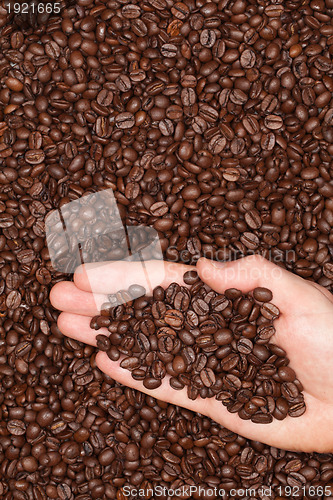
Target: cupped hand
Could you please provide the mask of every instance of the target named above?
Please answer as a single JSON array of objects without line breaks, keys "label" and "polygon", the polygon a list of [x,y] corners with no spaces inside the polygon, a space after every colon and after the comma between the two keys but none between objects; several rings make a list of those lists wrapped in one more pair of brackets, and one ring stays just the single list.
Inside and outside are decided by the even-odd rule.
[{"label": "cupped hand", "polygon": [[[166,376],[159,389],[147,390],[141,382],[133,379],[129,371],[120,367],[120,361],[112,362],[104,352],[99,352],[96,357],[97,367],[122,384],[134,388],[161,400],[204,414],[229,429],[249,439],[262,442],[283,449],[310,452],[333,452],[333,361],[333,295],[317,284],[303,279],[281,268],[259,256],[249,256],[234,262],[218,263],[203,258],[198,261],[196,268],[201,279],[217,292],[222,293],[229,288],[237,288],[246,293],[259,286],[270,288],[273,293],[273,303],[279,307],[282,315],[275,322],[276,332],[271,341],[285,349],[291,365],[304,387],[304,396],[307,409],[302,416],[295,418],[288,416],[281,421],[275,419],[269,424],[258,424],[239,418],[238,414],[231,413],[216,398],[190,400],[185,389],[178,391],[172,389]],[[63,311],[59,316],[58,325],[63,334],[91,345],[96,345],[96,334],[110,334],[105,327],[97,331],[90,328],[91,318],[99,313],[101,305],[107,301],[107,295],[126,288],[135,283],[144,285],[149,295],[157,284],[166,287],[174,281],[184,285],[182,278],[184,273],[192,267],[181,264],[152,261],[146,263],[144,271],[137,263],[114,262],[101,265],[89,264],[78,269],[74,276],[74,282],[60,282],[53,287],[50,297],[53,306]]]}]

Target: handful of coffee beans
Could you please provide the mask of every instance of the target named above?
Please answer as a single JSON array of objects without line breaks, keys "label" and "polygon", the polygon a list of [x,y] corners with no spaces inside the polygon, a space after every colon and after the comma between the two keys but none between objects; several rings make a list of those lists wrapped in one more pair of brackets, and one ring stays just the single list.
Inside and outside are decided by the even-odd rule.
[{"label": "handful of coffee beans", "polygon": [[[302,385],[291,368],[285,351],[269,341],[275,332],[273,321],[279,317],[280,311],[271,301],[273,297],[270,289],[259,287],[246,294],[234,288],[227,289],[224,294],[219,294],[200,280],[196,271],[185,272],[183,279],[187,287],[172,282],[165,290],[160,285],[154,289],[152,297],[143,296],[131,301],[131,289],[117,293],[129,298],[128,303],[112,307],[116,294],[109,296],[110,302],[103,308],[101,316],[93,317],[91,327],[97,330],[103,326],[108,328],[110,335],[97,335],[97,347],[106,352],[111,359],[116,361],[123,355],[120,366],[130,371],[133,379],[142,381],[146,389],[155,389],[161,386],[163,379],[168,375],[170,385],[175,391],[187,387],[187,395],[190,399],[215,397],[232,413],[238,413],[239,417],[257,423],[270,423],[275,418],[282,421],[286,416],[297,417],[306,412]],[[136,292],[138,285],[133,285]]]}]

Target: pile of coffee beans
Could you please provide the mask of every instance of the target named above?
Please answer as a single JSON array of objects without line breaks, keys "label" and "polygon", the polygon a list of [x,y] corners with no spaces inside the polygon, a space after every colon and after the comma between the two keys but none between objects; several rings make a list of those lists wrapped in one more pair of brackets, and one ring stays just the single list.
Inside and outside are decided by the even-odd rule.
[{"label": "pile of coffee beans", "polygon": [[[52,285],[71,276],[53,270],[45,240],[45,217],[49,212],[85,195],[112,188],[125,224],[152,226],[159,232],[166,260],[193,263],[202,255],[220,260],[231,260],[257,252],[287,269],[332,291],[333,279],[333,131],[332,0],[268,2],[248,0],[186,0],[179,2],[168,0],[92,0],[60,1],[61,13],[34,15],[35,0],[28,3],[31,12],[8,13],[8,1],[0,4],[0,495],[4,500],[71,499],[79,500],[136,498],[134,494],[125,497],[124,486],[177,488],[182,485],[200,485],[204,490],[219,485],[227,491],[238,488],[233,498],[268,498],[260,486],[272,487],[269,498],[328,498],[333,488],[333,454],[285,452],[238,436],[203,416],[157,400],[117,384],[95,367],[95,349],[63,336],[56,325],[58,314],[51,306],[48,297]],[[255,487],[256,494],[241,493],[240,488]],[[228,499],[229,493],[216,498]]]},{"label": "pile of coffee beans", "polygon": [[274,417],[282,421],[286,416],[297,417],[305,412],[304,398],[301,392],[303,388],[289,364],[285,351],[269,341],[275,332],[273,320],[279,317],[279,309],[271,302],[272,292],[266,288],[257,288],[249,295],[233,288],[226,290],[224,294],[216,293],[201,281],[195,271],[187,271],[183,278],[189,289],[172,282],[165,290],[159,286],[154,289],[152,297],[142,297],[111,309],[108,303],[106,309],[110,316],[97,316],[91,319],[91,328],[109,327],[110,335],[97,335],[97,348],[106,351],[111,360],[117,360],[123,355],[120,366],[130,371],[133,379],[142,381],[145,388],[154,389],[160,387],[165,376],[169,375],[170,386],[177,391],[187,386],[187,396],[191,399],[213,397],[222,402],[231,413],[238,413],[239,417],[257,423],[271,423]]}]

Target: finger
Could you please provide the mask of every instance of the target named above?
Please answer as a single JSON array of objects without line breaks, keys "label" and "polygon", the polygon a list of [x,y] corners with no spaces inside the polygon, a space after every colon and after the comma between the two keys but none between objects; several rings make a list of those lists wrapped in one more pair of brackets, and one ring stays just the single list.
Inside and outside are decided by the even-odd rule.
[{"label": "finger", "polygon": [[[264,258],[258,255],[252,255],[235,261],[223,263],[219,262],[215,262],[204,258],[199,259],[197,266],[197,270],[201,279],[217,292],[222,293],[229,288],[237,288],[245,293],[250,291],[257,287],[267,287],[272,291],[274,304],[291,312],[297,307],[297,314],[308,313],[309,309],[309,304],[316,305],[316,313],[326,308],[326,300],[323,305],[322,295],[314,292],[313,288],[303,279],[278,266]],[[300,295],[302,298],[301,302],[299,299]]]},{"label": "finger", "polygon": [[174,282],[184,285],[182,278],[184,273],[190,269],[194,269],[194,266],[163,261],[152,260],[144,262],[131,262],[121,261],[87,264],[82,265],[75,271],[74,278],[75,285],[82,290],[98,293],[113,293],[122,289],[126,289],[133,284],[138,284],[145,287],[148,295],[152,295],[152,289],[159,285],[166,287],[171,283]]},{"label": "finger", "polygon": [[64,281],[53,286],[50,293],[50,300],[53,307],[62,311],[71,312],[79,315],[90,316],[94,316],[100,313],[101,306],[108,301],[107,295],[101,294],[94,294],[78,289],[73,282],[68,282]]},{"label": "finger", "polygon": [[95,330],[90,328],[90,322],[91,318],[85,316],[64,312],[59,315],[57,323],[58,327],[63,334],[74,339],[87,344],[94,346],[96,346],[96,335],[101,334],[109,336],[110,333],[107,328],[100,328],[99,330]]},{"label": "finger", "polygon": [[[311,396],[307,395],[306,402],[308,406],[307,410],[303,416],[296,418],[288,417],[282,421],[275,419],[269,424],[256,424],[248,420],[241,420],[237,414],[229,412],[225,406],[214,398],[203,399],[199,397],[194,400],[188,399],[186,388],[178,391],[171,388],[168,377],[164,378],[160,387],[153,390],[146,389],[142,382],[133,379],[129,371],[121,368],[119,362],[111,361],[105,352],[99,352],[96,357],[96,363],[99,368],[113,379],[124,385],[140,391],[159,400],[183,407],[207,416],[234,432],[252,440],[258,441],[283,449],[299,451],[313,451],[313,449],[305,449],[306,446],[313,448],[313,444],[307,444],[305,437],[308,433],[308,429],[313,427],[313,421],[319,419],[317,410],[321,403],[314,400]],[[327,442],[318,436],[316,445],[319,451],[327,449]]]}]

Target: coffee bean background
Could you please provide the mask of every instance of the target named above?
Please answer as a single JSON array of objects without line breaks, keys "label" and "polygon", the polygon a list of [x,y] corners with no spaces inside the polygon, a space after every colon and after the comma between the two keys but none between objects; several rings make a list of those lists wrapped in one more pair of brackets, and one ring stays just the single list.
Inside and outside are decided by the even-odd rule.
[{"label": "coffee bean background", "polygon": [[0,494],[3,500],[125,498],[121,488],[127,484],[148,487],[159,484],[175,488],[183,483],[227,488],[266,485],[274,487],[333,484],[333,454],[290,453],[244,439],[198,414],[156,400],[118,384],[98,370],[94,362],[95,349],[63,337],[55,325],[58,313],[51,308],[48,297],[51,286],[69,276],[53,271],[46,246],[44,219],[48,212],[84,195],[112,187],[126,224],[153,226],[161,235],[164,254],[167,260],[195,263],[200,254],[225,261],[258,252],[306,279],[313,280],[333,291],[333,176],[332,172],[333,132],[332,0],[287,1],[279,3],[222,0],[218,2],[154,0],[136,2],[77,0],[74,5],[64,2],[61,14],[42,18],[9,17],[2,3],[0,7],[0,372]]}]

